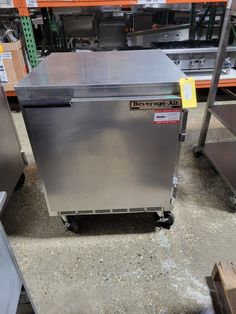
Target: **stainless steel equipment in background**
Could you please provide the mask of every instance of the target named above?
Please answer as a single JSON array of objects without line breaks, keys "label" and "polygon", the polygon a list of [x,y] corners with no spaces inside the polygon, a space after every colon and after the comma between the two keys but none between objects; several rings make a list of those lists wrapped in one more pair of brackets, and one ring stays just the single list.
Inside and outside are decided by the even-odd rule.
[{"label": "stainless steel equipment in background", "polygon": [[183,41],[187,41],[189,38],[189,29],[190,25],[188,24],[184,24],[182,25],[176,25],[158,29],[153,29],[141,31],[133,32],[127,34],[127,42],[128,46],[133,47],[131,46],[138,47],[152,47],[152,43],[159,43],[159,42],[163,43]]},{"label": "stainless steel equipment in background", "polygon": [[[8,314],[25,313],[32,314],[37,313],[33,304],[23,277],[12,250],[10,244],[9,240],[0,221],[0,279],[0,306],[2,314]],[[6,200],[6,193],[0,191],[0,214],[5,206]]]},{"label": "stainless steel equipment in background", "polygon": [[1,136],[0,155],[0,191],[7,191],[7,200],[9,198],[15,188],[18,189],[23,185],[25,179],[24,174],[24,168],[26,163],[26,159],[24,155],[21,151],[21,147],[16,131],[15,127],[5,94],[2,87],[0,87],[0,132]]},{"label": "stainless steel equipment in background", "polygon": [[[169,49],[163,50],[168,56],[180,69],[186,73],[193,72],[201,73],[203,71],[213,71],[215,66],[215,62],[218,50],[218,47],[210,47],[206,48],[202,48],[174,49]],[[222,73],[224,71],[229,72],[231,68],[235,67],[236,55],[236,47],[232,46],[227,47],[227,48],[222,69]]]},{"label": "stainless steel equipment in background", "polygon": [[88,52],[78,53],[59,53],[50,55],[16,87],[17,95],[21,104],[24,118],[43,185],[50,215],[60,215],[66,223],[66,227],[78,231],[75,215],[154,212],[159,222],[169,226],[175,221],[171,212],[173,199],[177,183],[174,177],[180,149],[180,142],[184,140],[187,114],[182,108],[179,92],[179,80],[186,76],[161,50],[135,51]]}]

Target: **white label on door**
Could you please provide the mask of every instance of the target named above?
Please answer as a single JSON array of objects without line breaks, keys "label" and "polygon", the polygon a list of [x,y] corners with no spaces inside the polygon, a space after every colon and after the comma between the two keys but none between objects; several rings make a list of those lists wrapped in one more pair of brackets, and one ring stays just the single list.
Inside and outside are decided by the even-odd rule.
[{"label": "white label on door", "polygon": [[0,54],[0,83],[7,83],[8,81],[7,75],[4,67],[3,61],[2,54]]},{"label": "white label on door", "polygon": [[27,7],[38,7],[38,5],[37,0],[26,0]]},{"label": "white label on door", "polygon": [[13,8],[14,7],[13,2],[13,0],[0,0],[0,8]]},{"label": "white label on door", "polygon": [[178,109],[157,109],[159,110],[155,110],[154,115],[154,123],[157,124],[179,124],[180,122],[180,110]]}]

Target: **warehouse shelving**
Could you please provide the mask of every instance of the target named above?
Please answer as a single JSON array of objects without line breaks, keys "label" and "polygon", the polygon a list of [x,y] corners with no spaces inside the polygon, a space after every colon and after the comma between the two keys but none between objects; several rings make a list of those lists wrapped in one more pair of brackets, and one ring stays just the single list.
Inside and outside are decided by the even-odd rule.
[{"label": "warehouse shelving", "polygon": [[224,142],[206,143],[206,140],[212,114],[217,119],[236,137],[236,125],[235,121],[236,113],[236,104],[219,104],[215,103],[216,94],[219,80],[229,39],[232,23],[235,23],[235,17],[236,3],[233,1],[228,1],[224,21],[215,67],[209,93],[206,107],[201,130],[198,145],[194,149],[194,154],[197,158],[203,153],[209,160],[229,186],[234,194],[233,204],[235,208],[236,200],[236,142]]},{"label": "warehouse shelving", "polygon": [[55,1],[51,0],[1,0],[0,4],[0,8],[16,8],[20,11],[25,14],[27,13],[27,9],[38,7],[42,8],[49,7],[65,7],[88,6],[103,6],[107,5],[112,6],[122,6],[127,5],[129,6],[147,4],[169,4],[192,3],[210,3],[228,2],[225,0],[217,0],[219,1],[211,0],[196,0],[192,1],[184,0],[130,0],[71,0],[73,1],[65,0],[59,0]]},{"label": "warehouse shelving", "polygon": [[[73,1],[65,0],[58,1],[46,0],[0,0],[0,8],[17,8],[21,17],[28,55],[30,63],[33,68],[38,65],[38,59],[35,41],[33,33],[31,20],[30,17],[30,9],[35,8],[44,8],[48,7],[52,8],[61,7],[70,7],[87,6],[85,7],[94,6],[106,6],[104,5],[113,6],[131,6],[145,4],[151,4],[166,3],[170,4],[185,3],[200,3],[215,2],[217,1],[211,0],[196,0],[192,1],[180,0],[165,0],[167,1],[159,0],[96,0],[98,1],[90,0],[71,0]],[[219,0],[218,2],[227,2],[224,0]]]},{"label": "warehouse shelving", "polygon": [[[22,22],[28,56],[32,68],[38,65],[38,58],[36,46],[32,27],[32,23],[30,17],[30,10],[34,8],[57,8],[80,7],[87,6],[85,7],[98,6],[116,6],[129,7],[137,5],[154,4],[162,4],[164,3],[169,4],[192,3],[226,3],[226,0],[217,0],[219,1],[211,0],[196,0],[192,1],[182,0],[119,0],[71,0],[73,1],[65,0],[0,0],[0,8],[17,8]],[[229,79],[225,78],[220,80],[219,85],[221,87],[227,87],[236,86],[236,78],[231,78]],[[196,79],[196,88],[206,88],[210,87],[211,80],[200,80]]]}]

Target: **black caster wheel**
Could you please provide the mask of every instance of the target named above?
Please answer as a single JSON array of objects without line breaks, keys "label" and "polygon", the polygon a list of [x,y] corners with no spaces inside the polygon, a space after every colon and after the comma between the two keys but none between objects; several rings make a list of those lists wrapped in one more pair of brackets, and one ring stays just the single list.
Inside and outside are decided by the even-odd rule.
[{"label": "black caster wheel", "polygon": [[67,230],[72,231],[70,232],[78,233],[79,231],[79,224],[78,217],[73,215],[74,216],[67,216],[67,221],[62,220]]},{"label": "black caster wheel", "polygon": [[15,191],[16,191],[20,190],[23,186],[25,182],[25,175],[26,174],[22,173],[15,187]]},{"label": "black caster wheel", "polygon": [[193,154],[195,158],[198,158],[202,156],[203,155],[202,150],[199,146],[195,146],[193,149]]},{"label": "black caster wheel", "polygon": [[156,219],[156,224],[158,227],[162,227],[167,229],[171,229],[169,228],[174,224],[175,220],[175,218],[174,214],[170,211],[164,211],[164,215],[165,216],[161,217],[156,213],[155,217]]}]

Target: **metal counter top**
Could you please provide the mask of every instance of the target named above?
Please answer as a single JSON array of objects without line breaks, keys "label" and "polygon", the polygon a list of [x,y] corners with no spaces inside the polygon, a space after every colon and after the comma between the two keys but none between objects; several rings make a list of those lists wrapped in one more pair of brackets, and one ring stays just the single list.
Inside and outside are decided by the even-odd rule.
[{"label": "metal counter top", "polygon": [[[37,99],[47,95],[47,98],[54,97],[62,97],[66,95],[76,97],[114,96],[117,92],[117,86],[119,89],[119,96],[136,95],[151,95],[162,94],[163,90],[158,91],[158,86],[167,86],[171,88],[170,94],[173,92],[173,86],[177,86],[180,78],[185,77],[184,73],[160,50],[134,50],[130,51],[83,52],[75,53],[56,53],[52,54],[40,63],[41,64],[16,86],[17,93],[20,99],[23,97],[23,100]],[[140,91],[140,87],[144,88],[146,92]],[[56,94],[51,91],[56,89]],[[28,98],[23,96],[28,93]],[[134,91],[130,91],[130,87],[134,89]],[[116,88],[116,92],[111,90]],[[125,91],[129,88],[129,92]]]},{"label": "metal counter top", "polygon": [[41,64],[19,83],[18,87],[40,87],[49,86],[53,87],[68,86],[88,86],[120,85],[160,83],[176,83],[184,75],[161,50],[138,50],[136,51],[117,51],[95,52],[67,53],[54,53],[40,63]]}]

